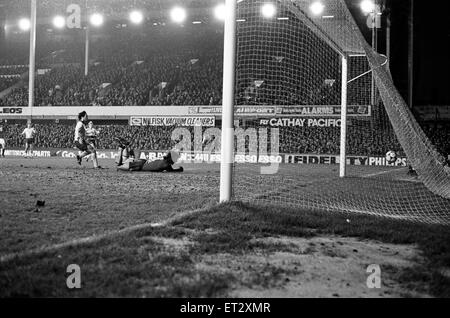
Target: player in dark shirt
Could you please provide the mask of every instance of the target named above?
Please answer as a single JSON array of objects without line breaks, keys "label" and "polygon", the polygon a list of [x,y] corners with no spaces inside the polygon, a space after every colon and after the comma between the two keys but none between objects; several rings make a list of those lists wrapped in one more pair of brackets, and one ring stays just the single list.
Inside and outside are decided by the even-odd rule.
[{"label": "player in dark shirt", "polygon": [[172,166],[175,164],[179,157],[179,153],[176,151],[171,151],[164,156],[163,159],[153,161],[149,161],[141,159],[134,159],[134,151],[129,144],[122,142],[120,146],[120,151],[117,164],[118,164],[118,170],[123,171],[134,171],[157,172],[184,172],[183,166],[175,170]]}]

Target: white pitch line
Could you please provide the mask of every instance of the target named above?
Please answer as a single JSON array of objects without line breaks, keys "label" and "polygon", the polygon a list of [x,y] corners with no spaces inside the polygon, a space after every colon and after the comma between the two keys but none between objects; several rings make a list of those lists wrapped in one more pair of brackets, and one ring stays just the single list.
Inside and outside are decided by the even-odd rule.
[{"label": "white pitch line", "polygon": [[73,247],[82,245],[95,243],[106,239],[114,237],[132,233],[141,230],[145,229],[161,227],[166,226],[175,221],[182,218],[195,214],[206,211],[208,208],[204,208],[186,212],[168,219],[166,221],[159,223],[147,223],[131,226],[120,230],[107,232],[103,234],[99,235],[93,235],[88,237],[76,239],[66,242],[44,247],[34,249],[22,252],[8,254],[0,257],[0,263],[8,262],[12,260],[31,256],[44,253],[52,252],[69,247]]},{"label": "white pitch line", "polygon": [[391,214],[388,212],[373,212],[360,210],[352,208],[349,209],[337,206],[331,206],[328,208],[334,209],[341,212],[346,214],[350,213],[362,215],[366,215],[386,218],[413,222],[417,222],[423,224],[446,225],[447,221],[431,220],[425,216],[416,215],[396,214]]},{"label": "white pitch line", "polygon": [[405,167],[401,168],[400,168],[392,170],[388,170],[376,173],[365,175],[361,176],[364,178],[368,178],[382,175],[387,174],[393,172],[400,171],[405,169]]}]

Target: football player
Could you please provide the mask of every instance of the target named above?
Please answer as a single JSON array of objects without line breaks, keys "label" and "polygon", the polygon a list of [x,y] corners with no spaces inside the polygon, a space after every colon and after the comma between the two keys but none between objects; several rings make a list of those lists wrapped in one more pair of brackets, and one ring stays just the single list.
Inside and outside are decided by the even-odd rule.
[{"label": "football player", "polygon": [[176,151],[171,151],[166,154],[162,159],[153,161],[149,161],[142,159],[135,159],[133,150],[126,147],[122,146],[119,154],[118,171],[133,171],[156,172],[184,172],[183,166],[174,170],[173,165],[179,160],[179,153]]},{"label": "football player", "polygon": [[95,169],[102,169],[98,164],[96,151],[86,140],[86,128],[84,123],[88,120],[88,114],[84,111],[78,114],[78,121],[75,130],[75,139],[74,143],[77,148],[81,151],[81,154],[76,156],[79,166],[82,162],[82,158],[88,156],[93,155],[93,164]]}]

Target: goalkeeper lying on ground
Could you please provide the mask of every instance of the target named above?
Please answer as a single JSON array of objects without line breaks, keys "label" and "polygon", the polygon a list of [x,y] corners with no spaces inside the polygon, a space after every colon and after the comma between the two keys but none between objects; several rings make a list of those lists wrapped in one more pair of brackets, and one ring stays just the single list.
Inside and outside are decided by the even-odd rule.
[{"label": "goalkeeper lying on ground", "polygon": [[177,161],[179,157],[179,153],[176,151],[171,151],[165,156],[160,160],[150,161],[139,159],[135,159],[134,155],[134,151],[128,143],[120,142],[120,151],[118,161],[116,162],[118,165],[118,170],[123,171],[136,171],[159,172],[182,172],[184,171],[183,167],[176,169],[172,167]]}]

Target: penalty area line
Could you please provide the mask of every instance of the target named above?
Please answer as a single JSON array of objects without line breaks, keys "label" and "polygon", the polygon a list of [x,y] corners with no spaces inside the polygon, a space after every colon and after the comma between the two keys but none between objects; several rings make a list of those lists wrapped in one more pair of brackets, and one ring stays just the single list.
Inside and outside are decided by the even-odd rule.
[{"label": "penalty area line", "polygon": [[75,239],[61,243],[29,250],[22,252],[8,254],[0,257],[0,263],[5,263],[14,260],[41,254],[53,252],[70,247],[75,247],[98,242],[107,239],[130,234],[137,231],[142,230],[167,226],[176,221],[185,217],[207,211],[210,207],[188,211],[172,217],[160,223],[145,223],[132,226],[119,230],[106,232],[106,233],[98,235],[93,235],[83,238]]}]

